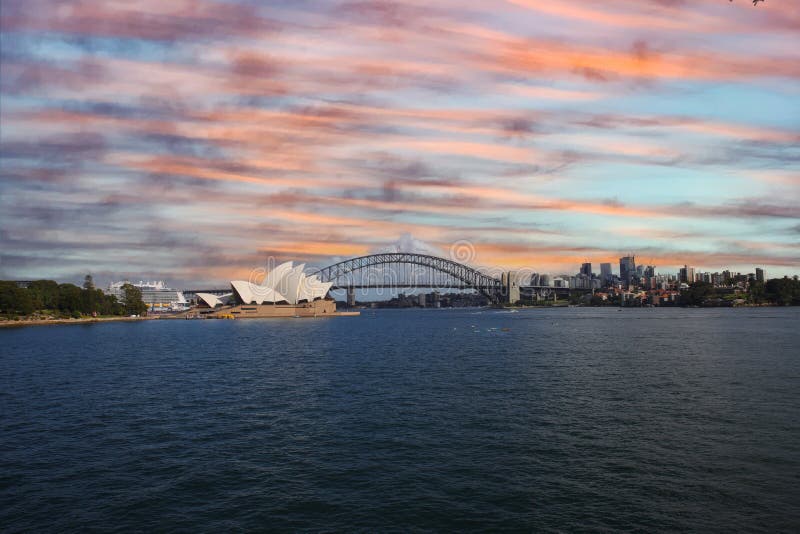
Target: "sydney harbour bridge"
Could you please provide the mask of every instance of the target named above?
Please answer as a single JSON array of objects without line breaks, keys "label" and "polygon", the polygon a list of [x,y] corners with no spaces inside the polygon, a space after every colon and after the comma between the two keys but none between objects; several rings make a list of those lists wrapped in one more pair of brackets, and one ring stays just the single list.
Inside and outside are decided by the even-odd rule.
[{"label": "sydney harbour bridge", "polygon": [[475,268],[455,260],[420,253],[392,252],[368,255],[345,260],[312,272],[323,281],[333,283],[332,289],[345,289],[348,293],[348,301],[352,301],[355,289],[378,289],[429,288],[440,291],[472,289],[484,295],[492,304],[513,303],[520,300],[521,292],[542,295],[554,294],[554,288],[534,286],[521,283],[528,281],[520,278],[518,272]]},{"label": "sydney harbour bridge", "polygon": [[[558,294],[568,293],[568,289],[543,286],[532,286],[527,283],[531,278],[522,272],[472,267],[465,262],[426,254],[406,252],[391,252],[361,256],[338,262],[323,268],[307,269],[306,273],[316,275],[322,282],[333,282],[331,290],[346,290],[348,303],[355,302],[355,290],[374,290],[379,296],[382,290],[415,289],[431,289],[442,293],[459,290],[474,290],[485,296],[491,304],[515,303],[523,296],[535,296],[539,298],[553,298]],[[216,294],[229,293],[230,289],[186,290],[191,294],[199,292]]]}]

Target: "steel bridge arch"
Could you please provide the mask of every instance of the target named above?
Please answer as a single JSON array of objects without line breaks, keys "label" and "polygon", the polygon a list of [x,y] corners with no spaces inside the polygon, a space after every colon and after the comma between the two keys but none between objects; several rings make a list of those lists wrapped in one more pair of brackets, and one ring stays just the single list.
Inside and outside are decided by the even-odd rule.
[{"label": "steel bridge arch", "polygon": [[366,269],[374,266],[388,264],[406,264],[423,266],[447,274],[467,286],[476,289],[486,296],[493,302],[499,302],[502,294],[502,281],[495,278],[466,265],[444,258],[429,255],[413,253],[380,253],[353,258],[322,268],[314,273],[324,282],[332,282],[336,284],[338,279],[359,270]]}]

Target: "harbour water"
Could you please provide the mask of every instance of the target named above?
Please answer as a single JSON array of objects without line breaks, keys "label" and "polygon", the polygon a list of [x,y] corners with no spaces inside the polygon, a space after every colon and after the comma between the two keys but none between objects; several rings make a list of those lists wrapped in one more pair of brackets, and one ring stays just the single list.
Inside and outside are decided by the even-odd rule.
[{"label": "harbour water", "polygon": [[510,311],[475,310],[375,310],[354,318],[215,321],[160,321],[6,329],[0,332],[0,527],[5,532],[86,530],[201,531],[277,530],[281,531],[586,530],[790,532],[800,526],[800,308],[666,309],[565,308]]}]

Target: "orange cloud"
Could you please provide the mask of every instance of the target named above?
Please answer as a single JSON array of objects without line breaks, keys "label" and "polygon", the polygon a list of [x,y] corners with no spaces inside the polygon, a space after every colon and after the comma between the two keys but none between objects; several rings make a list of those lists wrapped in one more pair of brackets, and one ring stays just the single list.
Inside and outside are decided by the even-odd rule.
[{"label": "orange cloud", "polygon": [[397,148],[427,151],[443,154],[456,155],[502,161],[509,161],[519,163],[531,163],[534,159],[533,150],[526,148],[521,148],[503,145],[464,141],[430,140],[406,140],[394,144]]},{"label": "orange cloud", "polygon": [[719,19],[698,13],[695,9],[682,11],[661,9],[657,13],[639,12],[642,2],[629,3],[621,9],[609,9],[608,3],[594,5],[567,3],[563,2],[553,3],[534,0],[506,0],[510,3],[530,10],[560,18],[576,20],[589,23],[636,29],[661,30],[673,30],[699,32],[730,30],[730,24],[723,24]]},{"label": "orange cloud", "polygon": [[532,99],[540,99],[570,101],[591,101],[604,99],[611,96],[607,93],[596,91],[575,90],[563,89],[552,87],[520,85],[510,84],[504,84],[497,87],[498,93],[506,93]]},{"label": "orange cloud", "polygon": [[312,256],[360,256],[368,254],[369,246],[362,244],[356,244],[344,242],[308,242],[292,243],[272,245],[263,252],[275,252],[282,253],[297,258]]}]

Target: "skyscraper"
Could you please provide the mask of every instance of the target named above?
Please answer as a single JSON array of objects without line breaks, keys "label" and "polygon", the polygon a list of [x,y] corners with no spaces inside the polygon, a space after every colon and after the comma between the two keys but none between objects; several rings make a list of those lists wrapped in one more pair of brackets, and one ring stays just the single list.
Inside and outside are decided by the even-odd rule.
[{"label": "skyscraper", "polygon": [[765,282],[766,275],[764,270],[761,268],[756,268],[755,271],[756,277],[756,281],[761,282]]},{"label": "skyscraper", "polygon": [[587,275],[585,276],[591,277],[592,275],[592,264],[590,263],[583,263],[580,269],[580,274]]},{"label": "skyscraper", "polygon": [[600,265],[601,279],[605,285],[611,282],[613,277],[612,273],[611,264],[609,263],[601,263]]},{"label": "skyscraper", "polygon": [[635,256],[626,256],[619,259],[620,271],[620,279],[626,284],[630,285],[632,278],[636,271]]},{"label": "skyscraper", "polygon": [[695,271],[694,267],[690,267],[686,265],[680,271],[680,281],[689,284],[695,283]]}]

